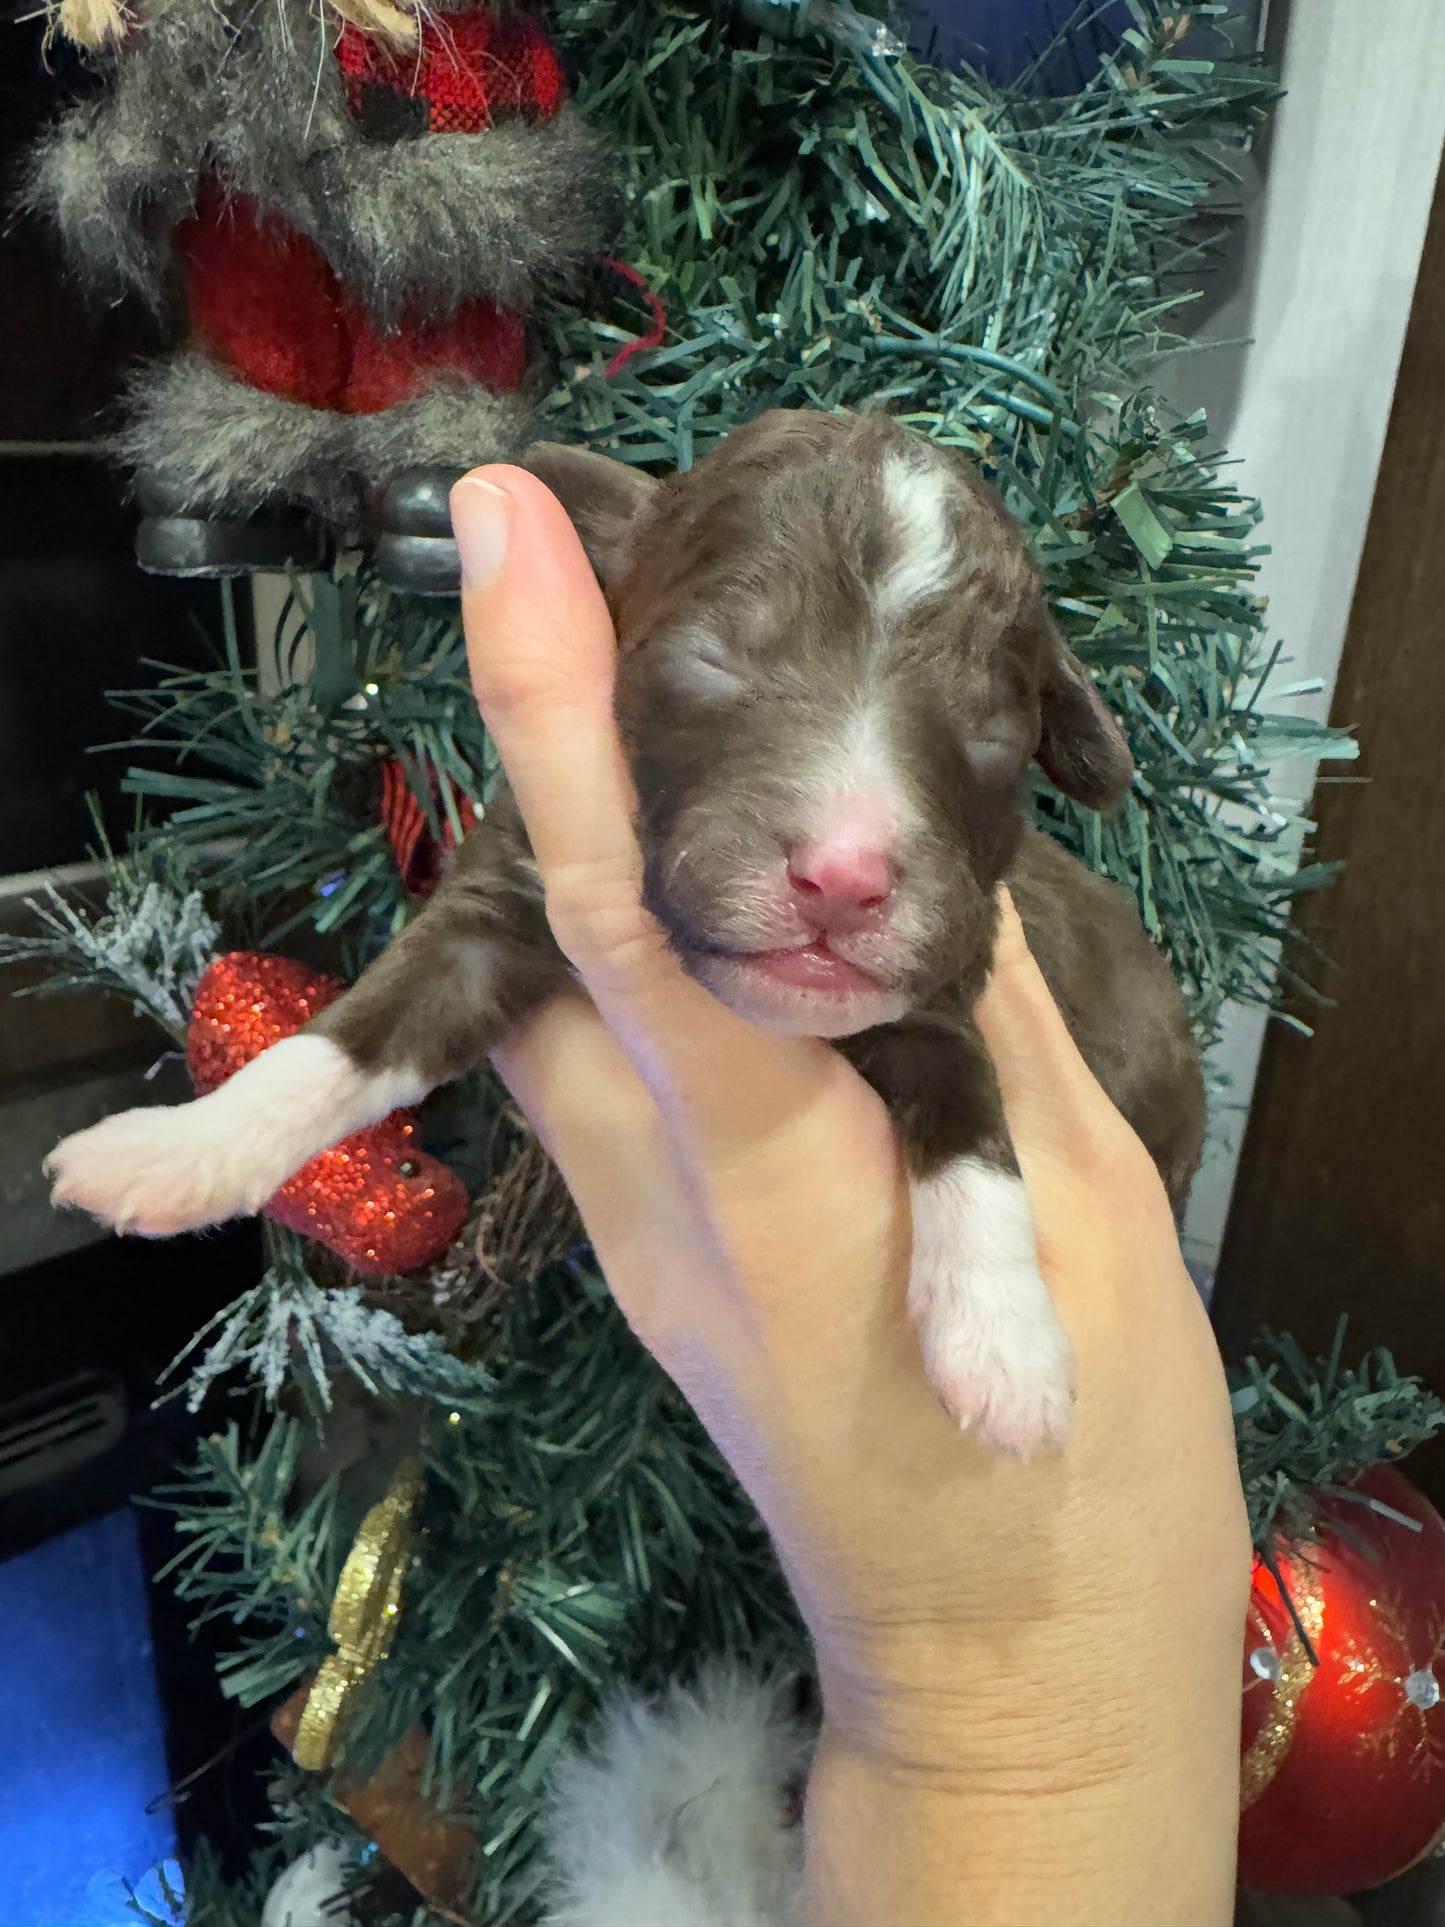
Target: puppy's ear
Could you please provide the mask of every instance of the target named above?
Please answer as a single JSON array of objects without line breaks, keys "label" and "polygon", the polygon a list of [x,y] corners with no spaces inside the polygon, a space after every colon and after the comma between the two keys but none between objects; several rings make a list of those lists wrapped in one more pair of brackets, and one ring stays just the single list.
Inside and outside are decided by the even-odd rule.
[{"label": "puppy's ear", "polygon": [[1034,757],[1049,778],[1067,797],[1098,811],[1117,804],[1129,790],[1134,772],[1133,758],[1120,726],[1102,699],[1088,669],[1068,647],[1041,602],[1040,609],[1040,738]]},{"label": "puppy's ear", "polygon": [[626,463],[585,448],[540,441],[524,449],[518,463],[542,480],[564,506],[604,587],[611,585],[627,565],[634,523],[658,486],[658,481]]}]

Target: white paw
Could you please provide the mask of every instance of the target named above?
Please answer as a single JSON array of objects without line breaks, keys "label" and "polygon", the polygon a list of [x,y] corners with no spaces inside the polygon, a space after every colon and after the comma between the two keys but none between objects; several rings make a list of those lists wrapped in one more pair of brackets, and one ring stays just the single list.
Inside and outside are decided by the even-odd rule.
[{"label": "white paw", "polygon": [[239,1143],[207,1126],[205,1098],[183,1106],[129,1110],[61,1141],[45,1163],[52,1182],[52,1204],[78,1208],[124,1232],[161,1237],[258,1210],[290,1174],[254,1140]]},{"label": "white paw", "polygon": [[301,1035],[279,1041],[213,1092],[186,1105],[123,1112],[61,1142],[46,1162],[54,1205],[77,1207],[123,1231],[161,1237],[259,1211],[286,1180],[327,1146],[422,1095],[418,1080],[411,1072],[362,1073],[340,1047],[324,1037]]},{"label": "white paw", "polygon": [[1021,1460],[1064,1446],[1071,1428],[1076,1376],[1072,1348],[1039,1274],[1026,1194],[1021,1180],[978,1159],[964,1158],[912,1186],[913,1242],[908,1305],[917,1325],[928,1375],[953,1418],[988,1446]]}]

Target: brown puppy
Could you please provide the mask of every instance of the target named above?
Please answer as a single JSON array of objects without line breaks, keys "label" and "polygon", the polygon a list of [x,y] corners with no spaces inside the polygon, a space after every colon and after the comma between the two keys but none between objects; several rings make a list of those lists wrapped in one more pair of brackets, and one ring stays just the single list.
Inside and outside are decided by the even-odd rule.
[{"label": "brown puppy", "polygon": [[[1126,897],[1023,823],[1022,777],[1031,756],[1070,797],[1097,809],[1120,799],[1133,768],[1119,729],[1050,620],[1021,532],[972,467],[882,418],[776,411],[740,430],[690,473],[659,483],[596,454],[538,444],[527,460],[567,507],[607,590],[619,637],[617,716],[637,789],[646,899],[688,970],[738,1012],[765,1027],[834,1038],[890,1105],[913,1172],[914,1248],[909,1300],[935,1386],[956,1416],[1000,1448],[1022,1455],[1065,1438],[1072,1395],[1071,1354],[1038,1273],[1029,1214],[987,1060],[968,1013],[990,963],[997,883],[1008,881],[1039,962],[1089,1063],[1150,1150],[1178,1202],[1200,1155],[1203,1088],[1182,1000]],[[504,790],[427,907],[336,1005],[208,1096],[178,1109],[129,1112],[65,1141],[51,1157],[56,1197],[131,1230],[163,1234],[255,1210],[317,1150],[478,1063],[511,1023],[565,981],[518,815]]]}]

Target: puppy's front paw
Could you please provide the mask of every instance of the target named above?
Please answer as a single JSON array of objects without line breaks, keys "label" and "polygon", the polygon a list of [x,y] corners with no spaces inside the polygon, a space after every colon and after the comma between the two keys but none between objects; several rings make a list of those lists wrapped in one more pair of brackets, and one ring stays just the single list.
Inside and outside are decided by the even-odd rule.
[{"label": "puppy's front paw", "polygon": [[259,1208],[275,1185],[260,1191],[213,1145],[197,1127],[197,1104],[122,1112],[62,1141],[46,1161],[54,1205],[78,1208],[122,1231],[160,1238]]},{"label": "puppy's front paw", "polygon": [[1076,1376],[1072,1348],[1039,1275],[1027,1199],[1021,1180],[979,1160],[966,1157],[912,1188],[914,1232],[909,1298],[930,1378],[951,1415],[989,1447],[1021,1460],[1064,1446],[1071,1428]]}]

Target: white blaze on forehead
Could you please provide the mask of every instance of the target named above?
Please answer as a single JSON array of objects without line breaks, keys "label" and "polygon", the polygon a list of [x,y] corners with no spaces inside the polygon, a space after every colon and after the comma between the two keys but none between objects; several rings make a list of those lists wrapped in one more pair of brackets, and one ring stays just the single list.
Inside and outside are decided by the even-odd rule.
[{"label": "white blaze on forehead", "polygon": [[932,458],[920,462],[895,453],[885,459],[882,475],[883,500],[898,554],[874,586],[874,601],[880,615],[894,617],[945,587],[957,562],[950,512],[950,476],[944,464]]}]

